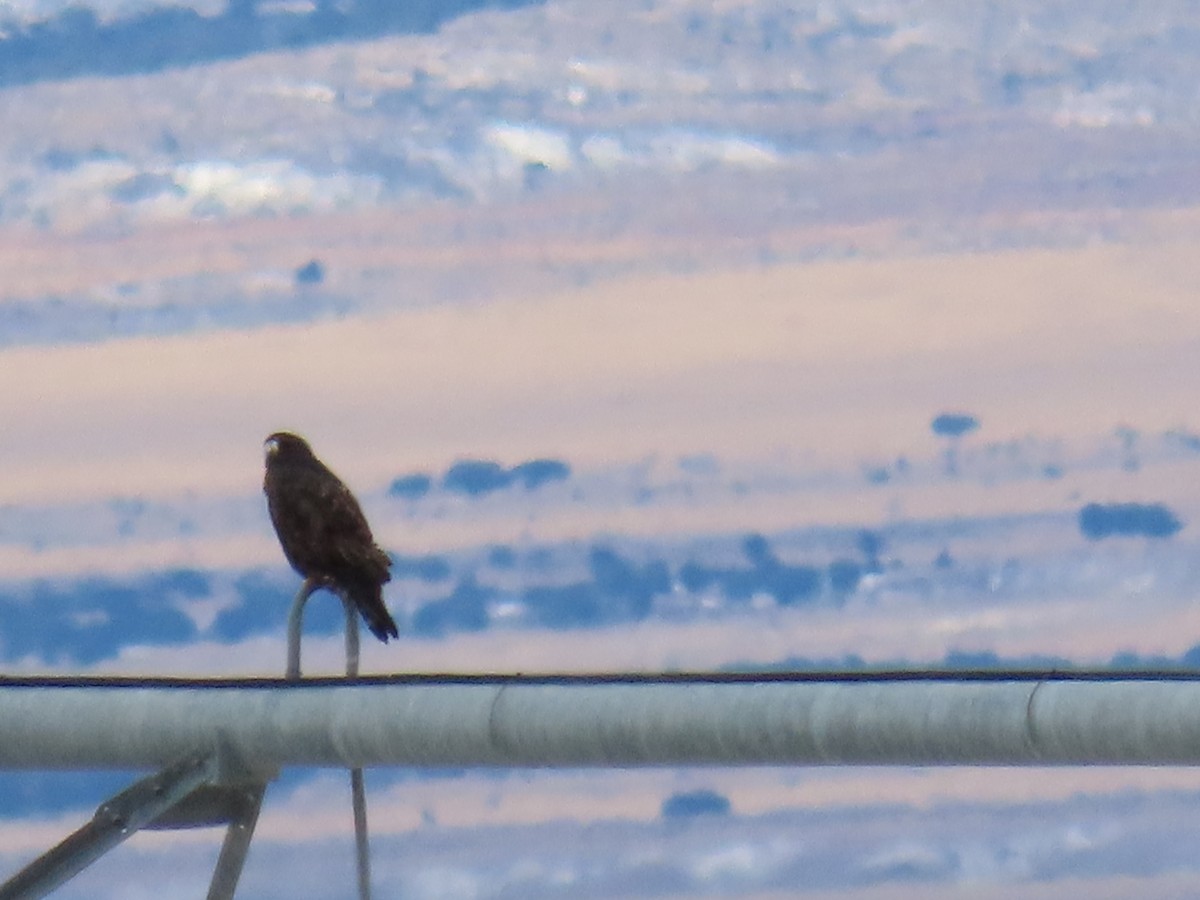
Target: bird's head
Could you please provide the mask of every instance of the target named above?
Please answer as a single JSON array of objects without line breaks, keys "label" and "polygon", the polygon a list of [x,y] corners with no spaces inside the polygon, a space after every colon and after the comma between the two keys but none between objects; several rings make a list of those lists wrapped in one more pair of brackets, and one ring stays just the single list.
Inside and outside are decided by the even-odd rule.
[{"label": "bird's head", "polygon": [[269,462],[275,459],[303,456],[311,456],[311,449],[305,440],[297,435],[289,432],[277,432],[270,435],[264,443],[264,447],[267,461]]}]

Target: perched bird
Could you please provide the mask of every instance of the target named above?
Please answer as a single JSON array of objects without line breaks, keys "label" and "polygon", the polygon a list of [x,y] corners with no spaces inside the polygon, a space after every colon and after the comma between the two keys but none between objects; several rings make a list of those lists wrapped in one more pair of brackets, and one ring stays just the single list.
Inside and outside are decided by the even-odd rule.
[{"label": "perched bird", "polygon": [[265,440],[266,462],[264,486],[270,517],[287,560],[300,575],[330,589],[354,604],[372,633],[386,644],[389,637],[398,637],[398,629],[382,600],[382,585],[390,580],[390,558],[376,543],[358,503],[344,483],[314,455],[306,440],[292,433],[277,432]]}]

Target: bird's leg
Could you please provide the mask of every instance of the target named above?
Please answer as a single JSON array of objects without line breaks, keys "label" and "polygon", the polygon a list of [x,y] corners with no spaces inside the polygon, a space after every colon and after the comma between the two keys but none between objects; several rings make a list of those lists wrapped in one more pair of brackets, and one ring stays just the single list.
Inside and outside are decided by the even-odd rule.
[{"label": "bird's leg", "polygon": [[303,615],[304,608],[309,596],[324,585],[322,580],[310,577],[305,579],[294,600],[289,614],[287,638],[288,642],[286,678],[292,680],[300,678],[300,649]]}]

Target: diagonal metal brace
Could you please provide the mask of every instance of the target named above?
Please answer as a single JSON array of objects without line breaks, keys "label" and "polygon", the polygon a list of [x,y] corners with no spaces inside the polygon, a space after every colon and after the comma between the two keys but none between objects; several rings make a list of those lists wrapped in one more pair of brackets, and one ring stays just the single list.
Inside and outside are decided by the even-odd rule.
[{"label": "diagonal metal brace", "polygon": [[217,754],[209,752],[190,756],[136,783],[99,806],[92,820],[0,886],[0,900],[33,900],[44,896],[81,871],[104,854],[165,813],[203,784],[212,782],[218,775]]},{"label": "diagonal metal brace", "polygon": [[227,830],[210,885],[206,900],[232,900],[235,892],[254,832],[266,787],[266,782],[258,782],[233,791],[232,798],[232,808],[229,812]]}]

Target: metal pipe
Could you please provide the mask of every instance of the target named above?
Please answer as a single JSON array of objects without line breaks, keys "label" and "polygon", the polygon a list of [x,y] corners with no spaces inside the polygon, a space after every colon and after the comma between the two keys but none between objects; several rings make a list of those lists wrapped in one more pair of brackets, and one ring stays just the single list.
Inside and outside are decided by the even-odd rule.
[{"label": "metal pipe", "polygon": [[306,603],[310,596],[322,586],[320,582],[311,578],[306,578],[297,593],[289,612],[287,628],[287,647],[286,678],[298,680],[301,676],[301,644],[303,615]]},{"label": "metal pipe", "polygon": [[416,677],[410,679],[224,682],[211,685],[79,686],[0,681],[0,768],[151,768],[219,743],[254,770],[268,771],[278,766],[609,766],[803,764],[901,765],[1200,764],[1200,680],[1110,679],[983,680],[855,678],[749,679],[692,679]]}]

